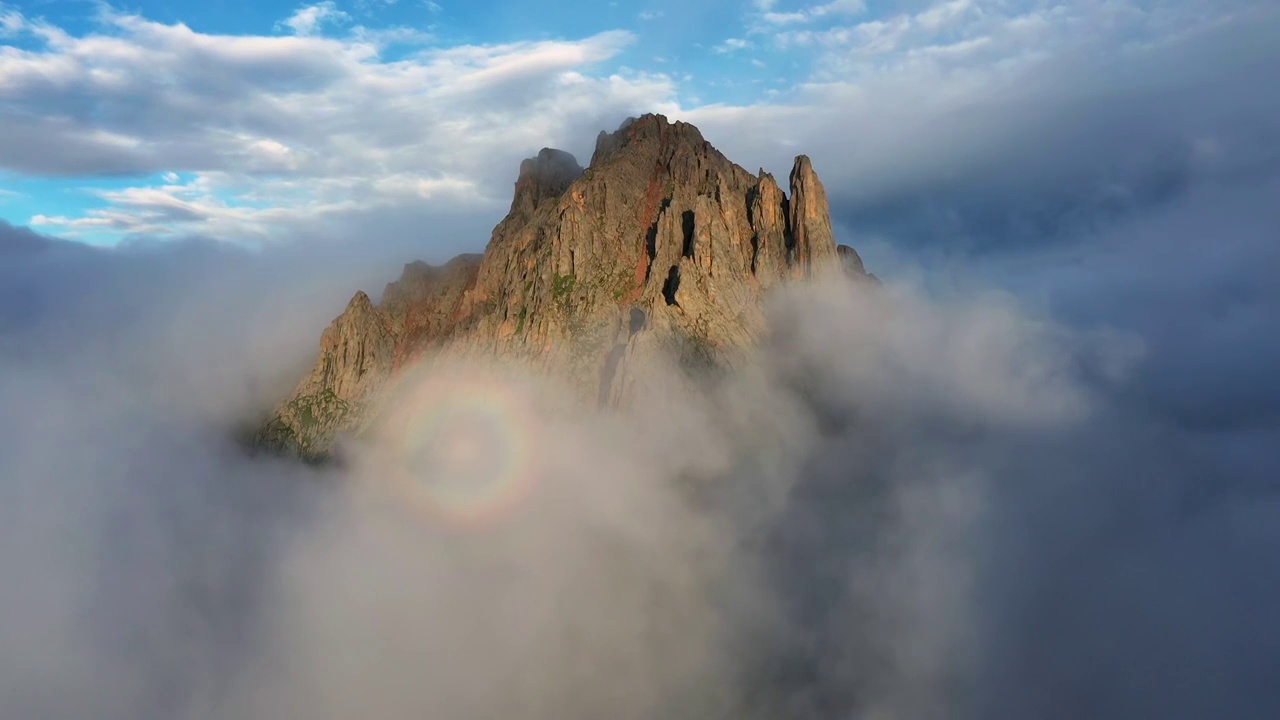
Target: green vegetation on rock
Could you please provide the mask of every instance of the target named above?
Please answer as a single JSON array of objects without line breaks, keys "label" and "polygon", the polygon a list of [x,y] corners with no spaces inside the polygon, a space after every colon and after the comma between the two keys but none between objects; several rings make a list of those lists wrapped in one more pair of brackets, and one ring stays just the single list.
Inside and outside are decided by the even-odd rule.
[{"label": "green vegetation on rock", "polygon": [[558,301],[567,299],[574,289],[576,282],[576,276],[571,273],[564,275],[556,275],[553,280],[553,298]]}]

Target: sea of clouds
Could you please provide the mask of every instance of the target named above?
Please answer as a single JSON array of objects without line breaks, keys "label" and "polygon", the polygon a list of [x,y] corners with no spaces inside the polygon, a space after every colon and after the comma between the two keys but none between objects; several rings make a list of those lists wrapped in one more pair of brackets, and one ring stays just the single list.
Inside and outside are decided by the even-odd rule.
[{"label": "sea of clouds", "polygon": [[[1261,261],[1275,256],[1268,217],[1255,211],[1223,227],[1237,195],[1195,198],[1096,239],[1116,277],[1062,259],[1058,250],[941,269],[894,255],[882,289],[840,282],[798,286],[771,299],[772,334],[747,366],[705,393],[675,384],[622,413],[543,406],[557,388],[516,373],[438,368],[424,382],[484,385],[521,409],[495,444],[517,437],[529,447],[519,471],[528,491],[501,513],[461,527],[420,510],[373,450],[339,467],[318,469],[242,452],[231,430],[285,394],[312,358],[318,332],[356,288],[379,288],[407,258],[405,246],[286,245],[256,253],[199,241],[94,250],[4,226],[0,261],[0,713],[7,717],[858,718],[1271,717],[1280,707],[1269,670],[1280,661],[1280,626],[1271,610],[1280,588],[1274,377],[1276,292]],[[1208,226],[1240,262],[1186,269],[1147,248],[1193,241]],[[1030,278],[1054,292],[1055,306],[1019,285]]]}]

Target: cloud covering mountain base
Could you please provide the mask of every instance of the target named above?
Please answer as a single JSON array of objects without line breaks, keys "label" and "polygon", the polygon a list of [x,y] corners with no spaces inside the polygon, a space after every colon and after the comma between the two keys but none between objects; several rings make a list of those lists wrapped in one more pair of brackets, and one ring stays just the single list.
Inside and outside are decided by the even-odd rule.
[{"label": "cloud covering mountain base", "polygon": [[[0,718],[800,718],[1280,718],[1274,668],[1280,665],[1280,461],[1280,291],[1277,8],[1270,2],[889,3],[868,17],[859,3],[686,4],[642,30],[545,31],[544,10],[513,3],[530,21],[512,41],[431,39],[399,29],[325,26],[324,3],[279,18],[301,36],[240,35],[98,7],[90,20],[0,4],[4,101],[0,163],[19,183],[0,191],[7,217],[67,236],[122,243],[110,251],[52,239],[0,221]],[[439,405],[409,406],[404,425],[340,467],[317,469],[243,453],[229,430],[287,393],[314,355],[316,335],[358,288],[379,288],[409,259],[438,262],[484,237],[507,203],[514,164],[545,143],[588,154],[596,130],[654,108],[696,123],[732,157],[777,171],[803,150],[820,163],[840,236],[889,284],[879,294],[845,286],[804,288],[775,299],[774,334],[749,365],[704,395],[673,382],[626,415],[564,410],[555,387],[504,368],[449,370],[423,378],[422,391],[464,420],[450,455],[437,448]],[[758,89],[736,96],[736,70],[674,71],[696,33],[706,52],[760,70]],[[261,245],[257,253],[188,234]]]},{"label": "cloud covering mountain base", "polygon": [[[1277,502],[1267,480],[1273,464],[1256,452],[1275,431],[1206,435],[1152,414],[1127,394],[1144,372],[1143,344],[1130,336],[1061,326],[1005,294],[969,293],[941,300],[912,285],[798,287],[774,299],[773,334],[750,366],[701,394],[674,383],[625,414],[565,410],[555,388],[508,370],[439,370],[422,381],[472,399],[450,416],[480,453],[458,459],[428,451],[437,425],[414,415],[404,435],[324,470],[243,454],[224,430],[306,351],[307,339],[278,333],[350,290],[322,271],[298,287],[271,285],[277,313],[248,323],[233,298],[266,293],[236,254],[201,256],[203,284],[153,285],[187,262],[167,250],[153,257],[159,274],[122,250],[126,273],[94,273],[96,309],[67,292],[48,293],[37,323],[10,319],[0,378],[0,423],[0,714],[16,717],[663,717],[1262,717],[1280,708],[1266,670],[1280,660],[1278,626],[1267,609],[1279,590]],[[510,459],[488,494],[457,496],[449,474],[492,456]],[[147,306],[147,323],[111,323]]]}]

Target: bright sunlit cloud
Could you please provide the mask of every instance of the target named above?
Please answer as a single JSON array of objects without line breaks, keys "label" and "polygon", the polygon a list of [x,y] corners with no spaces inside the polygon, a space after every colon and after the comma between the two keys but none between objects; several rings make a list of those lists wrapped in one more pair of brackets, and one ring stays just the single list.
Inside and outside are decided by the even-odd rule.
[{"label": "bright sunlit cloud", "polygon": [[[1083,2],[1052,8],[1028,1],[989,7],[963,0],[878,7],[840,0],[825,3],[771,2],[698,10],[717,22],[700,23],[696,38],[659,3],[628,14],[601,13],[591,32],[486,36],[482,9],[439,5],[321,3],[280,8],[272,23],[181,23],[147,12],[106,7],[82,17],[11,3],[0,6],[0,31],[9,44],[0,55],[0,93],[6,130],[0,141],[0,171],[64,183],[27,203],[6,203],[2,215],[14,224],[38,223],[67,235],[108,242],[131,236],[200,236],[254,242],[314,230],[313,220],[355,217],[351,213],[470,209],[498,216],[518,161],[545,145],[562,146],[586,162],[591,134],[640,112],[657,111],[701,122],[717,143],[748,164],[782,168],[788,159],[761,146],[758,137],[821,148],[847,131],[873,154],[859,162],[857,174],[828,170],[839,196],[870,183],[888,185],[897,173],[937,174],[910,158],[903,164],[887,160],[942,137],[955,153],[971,111],[1007,125],[1038,111],[1054,84],[1078,84],[1068,92],[1104,97],[1127,80],[1104,67],[1155,73],[1162,54],[1176,55],[1223,27],[1276,22],[1265,3],[1221,5],[1190,0],[1147,8],[1136,2]],[[147,177],[182,172],[199,183],[181,193],[147,183]],[[107,176],[136,179],[135,193],[92,191]],[[1205,61],[1249,66],[1248,47]],[[1085,56],[1098,57],[1099,69],[1072,66]],[[189,211],[158,214],[158,203],[174,208],[182,202]],[[144,191],[154,202],[135,202]]]}]

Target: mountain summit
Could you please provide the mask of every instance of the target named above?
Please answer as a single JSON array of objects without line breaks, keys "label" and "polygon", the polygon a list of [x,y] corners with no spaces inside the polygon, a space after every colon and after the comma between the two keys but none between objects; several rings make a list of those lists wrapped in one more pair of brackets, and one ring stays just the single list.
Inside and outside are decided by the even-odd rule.
[{"label": "mountain summit", "polygon": [[854,277],[868,277],[855,250],[835,243],[825,191],[808,157],[797,156],[789,180],[789,197],[763,169],[755,176],[709,145],[695,126],[651,114],[628,120],[615,133],[600,133],[590,165],[584,171],[571,154],[549,148],[522,162],[509,214],[497,225],[483,255],[461,255],[439,268],[415,261],[385,289],[379,304],[360,291],[323,333],[315,367],[256,434],[257,445],[316,459],[329,455],[338,436],[362,432],[372,424],[375,407],[401,369],[441,356],[509,361],[569,380],[585,402],[626,406],[648,352],[670,352],[687,369],[732,367],[765,332],[763,300],[768,289],[784,281],[841,269]]}]

